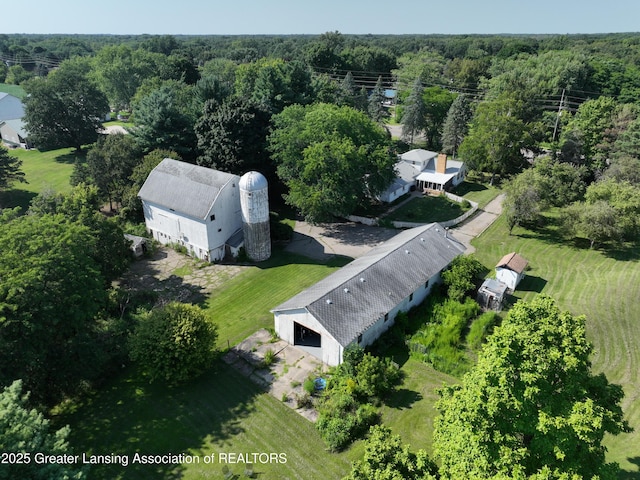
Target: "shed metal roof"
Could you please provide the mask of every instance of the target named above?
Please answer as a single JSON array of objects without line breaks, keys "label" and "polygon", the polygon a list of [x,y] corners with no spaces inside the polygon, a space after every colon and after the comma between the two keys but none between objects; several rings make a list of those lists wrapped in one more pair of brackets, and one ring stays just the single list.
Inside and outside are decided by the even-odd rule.
[{"label": "shed metal roof", "polygon": [[138,196],[145,201],[151,202],[198,219],[206,219],[216,198],[223,187],[229,183],[238,184],[240,177],[235,175],[167,158],[152,170],[139,192]]},{"label": "shed metal roof", "polygon": [[428,280],[448,265],[457,256],[464,252],[465,247],[449,235],[441,225],[434,223],[404,231],[307,289],[272,310],[274,312],[306,308],[342,346],[346,346]]}]

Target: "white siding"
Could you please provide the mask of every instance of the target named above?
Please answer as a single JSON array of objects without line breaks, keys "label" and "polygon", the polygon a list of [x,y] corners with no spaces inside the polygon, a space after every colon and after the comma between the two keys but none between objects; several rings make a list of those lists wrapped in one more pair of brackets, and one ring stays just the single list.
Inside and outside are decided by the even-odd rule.
[{"label": "white siding", "polygon": [[[222,259],[225,253],[224,246],[228,239],[242,226],[238,188],[236,184],[226,184],[216,198],[211,210],[205,219],[197,219],[172,210],[166,207],[143,200],[143,208],[147,229],[153,232],[153,238],[163,244],[173,243],[185,246],[191,255],[201,259],[212,261]],[[210,219],[214,215],[214,220]]]},{"label": "white siding", "polygon": [[[343,348],[331,335],[314,316],[310,314],[306,308],[301,308],[278,312],[274,312],[275,331],[278,336],[290,344],[294,345],[294,322],[303,325],[321,335],[322,361],[330,366],[334,366],[342,363]],[[400,311],[406,311],[422,303],[428,295],[435,284],[440,283],[440,272],[426,282],[417,287],[413,294],[403,300],[387,314],[387,320],[382,316],[362,334],[359,344],[363,347],[369,346],[394,324],[395,318]],[[359,340],[355,339],[353,344]]]},{"label": "white siding", "polygon": [[496,278],[508,286],[508,289],[515,290],[517,286],[520,281],[524,276],[525,274],[519,275],[514,271],[506,268],[498,267],[496,269]]},{"label": "white siding", "polygon": [[322,360],[325,364],[333,366],[340,364],[342,361],[342,347],[306,308],[301,308],[284,312],[274,312],[275,329],[278,336],[292,345],[294,344],[294,322],[305,326],[321,335],[321,342]]}]

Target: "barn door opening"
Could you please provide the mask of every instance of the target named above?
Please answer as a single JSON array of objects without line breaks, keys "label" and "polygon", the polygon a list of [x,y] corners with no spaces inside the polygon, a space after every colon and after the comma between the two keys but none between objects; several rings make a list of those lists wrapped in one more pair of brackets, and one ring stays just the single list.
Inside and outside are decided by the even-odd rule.
[{"label": "barn door opening", "polygon": [[294,322],[294,345],[312,347],[321,347],[321,335],[305,326]]}]

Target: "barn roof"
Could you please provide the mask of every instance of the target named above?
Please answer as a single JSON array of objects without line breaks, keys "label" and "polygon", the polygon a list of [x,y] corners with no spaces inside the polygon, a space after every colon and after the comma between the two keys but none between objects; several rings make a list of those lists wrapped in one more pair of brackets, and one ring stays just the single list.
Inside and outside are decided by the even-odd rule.
[{"label": "barn roof", "polygon": [[518,254],[514,252],[511,252],[503,257],[496,266],[496,268],[506,268],[514,271],[519,274],[523,272],[528,264],[528,261]]},{"label": "barn roof", "polygon": [[465,251],[464,246],[448,235],[441,225],[435,223],[406,230],[307,289],[272,310],[274,312],[305,308],[316,318],[341,345],[346,346],[429,279],[449,265],[454,258]]},{"label": "barn roof", "polygon": [[152,170],[139,192],[138,196],[145,201],[151,202],[195,218],[205,219],[209,213],[214,202],[222,188],[229,183],[238,184],[240,177],[235,175],[167,158]]}]

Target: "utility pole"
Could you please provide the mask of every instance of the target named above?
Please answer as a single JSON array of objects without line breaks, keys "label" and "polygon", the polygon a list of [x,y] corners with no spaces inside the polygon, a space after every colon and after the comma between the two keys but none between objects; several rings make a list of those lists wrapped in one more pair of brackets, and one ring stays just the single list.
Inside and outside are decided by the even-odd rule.
[{"label": "utility pole", "polygon": [[567,89],[563,88],[560,102],[558,110],[557,117],[555,123],[552,141],[555,142],[556,138],[557,130],[562,108],[564,103],[565,90]]}]

